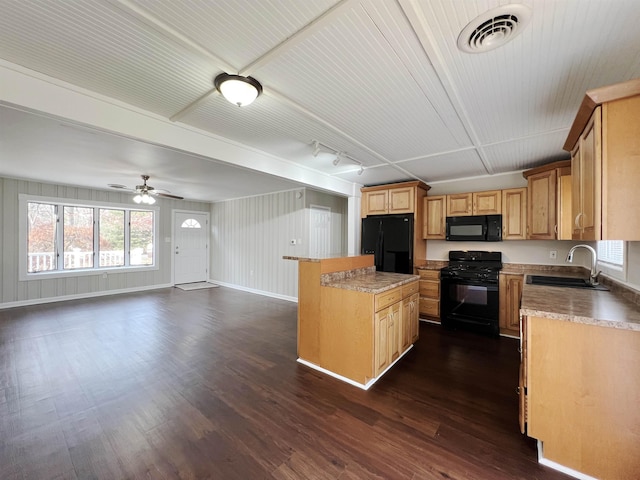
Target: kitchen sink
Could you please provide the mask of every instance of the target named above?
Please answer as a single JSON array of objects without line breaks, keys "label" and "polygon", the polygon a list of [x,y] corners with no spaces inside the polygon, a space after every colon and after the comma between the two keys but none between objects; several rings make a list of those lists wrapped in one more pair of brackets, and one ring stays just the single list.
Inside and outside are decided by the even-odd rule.
[{"label": "kitchen sink", "polygon": [[601,285],[595,285],[595,286],[588,284],[586,279],[573,277],[546,276],[540,275],[527,275],[526,284],[564,287],[575,288],[579,288],[608,291],[610,289],[605,286]]}]

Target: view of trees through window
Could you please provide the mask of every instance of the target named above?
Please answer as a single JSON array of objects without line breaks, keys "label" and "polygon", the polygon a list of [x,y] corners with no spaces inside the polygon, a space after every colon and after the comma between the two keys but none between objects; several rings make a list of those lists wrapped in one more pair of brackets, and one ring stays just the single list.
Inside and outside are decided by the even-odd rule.
[{"label": "view of trees through window", "polygon": [[[27,273],[34,273],[48,271],[154,265],[154,211],[120,209],[27,202]],[[128,238],[129,243],[128,256],[126,242]]]}]

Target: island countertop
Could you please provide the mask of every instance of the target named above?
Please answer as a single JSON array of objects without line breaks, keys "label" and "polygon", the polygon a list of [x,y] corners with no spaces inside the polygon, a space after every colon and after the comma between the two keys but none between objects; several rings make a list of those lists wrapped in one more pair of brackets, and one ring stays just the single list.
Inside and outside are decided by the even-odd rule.
[{"label": "island countertop", "polygon": [[421,279],[418,275],[383,272],[373,271],[343,278],[338,278],[330,277],[321,279],[321,286],[352,290],[367,293],[377,294]]}]

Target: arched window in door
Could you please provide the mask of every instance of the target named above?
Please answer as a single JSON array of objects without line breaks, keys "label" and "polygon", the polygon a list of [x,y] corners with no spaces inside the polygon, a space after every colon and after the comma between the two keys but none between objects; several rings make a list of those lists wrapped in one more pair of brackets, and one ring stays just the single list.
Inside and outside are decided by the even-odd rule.
[{"label": "arched window in door", "polygon": [[198,229],[201,228],[201,224],[195,219],[191,218],[187,218],[189,219],[184,220],[182,224],[181,223],[181,228],[194,228]]}]

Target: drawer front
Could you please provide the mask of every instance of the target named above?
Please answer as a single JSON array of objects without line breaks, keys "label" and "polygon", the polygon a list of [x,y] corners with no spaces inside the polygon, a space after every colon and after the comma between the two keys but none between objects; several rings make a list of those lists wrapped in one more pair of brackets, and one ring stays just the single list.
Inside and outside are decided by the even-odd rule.
[{"label": "drawer front", "polygon": [[419,290],[421,296],[427,297],[435,299],[440,299],[440,282],[438,281],[424,280],[420,280],[419,285],[420,283]]},{"label": "drawer front", "polygon": [[419,283],[420,282],[416,281],[409,284],[403,285],[402,288],[402,298],[405,298],[419,292]]},{"label": "drawer front", "polygon": [[398,287],[383,293],[375,295],[374,300],[374,304],[376,312],[386,307],[402,300],[402,287]]},{"label": "drawer front", "polygon": [[440,271],[438,270],[430,270],[418,269],[418,273],[420,277],[420,279],[433,280],[439,280]]},{"label": "drawer front", "polygon": [[431,298],[420,297],[419,304],[419,314],[434,317],[440,317],[439,304],[439,300],[429,299]]}]

